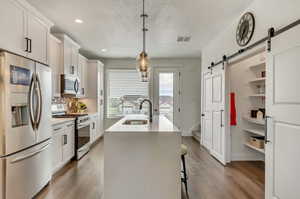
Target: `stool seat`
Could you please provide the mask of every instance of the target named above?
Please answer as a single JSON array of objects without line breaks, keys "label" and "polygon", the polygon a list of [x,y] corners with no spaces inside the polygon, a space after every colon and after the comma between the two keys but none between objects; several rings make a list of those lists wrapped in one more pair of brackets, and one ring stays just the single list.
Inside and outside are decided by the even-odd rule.
[{"label": "stool seat", "polygon": [[188,151],[188,149],[186,145],[182,144],[181,145],[181,155],[186,155]]}]

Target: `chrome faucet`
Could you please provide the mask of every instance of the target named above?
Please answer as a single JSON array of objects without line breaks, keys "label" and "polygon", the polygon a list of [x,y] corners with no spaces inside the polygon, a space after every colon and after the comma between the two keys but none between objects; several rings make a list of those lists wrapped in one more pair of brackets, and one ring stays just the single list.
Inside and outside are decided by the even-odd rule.
[{"label": "chrome faucet", "polygon": [[143,103],[147,101],[148,102],[150,107],[149,108],[149,121],[151,124],[153,120],[152,119],[153,115],[152,108],[152,102],[148,99],[144,99],[140,104],[140,111],[142,109]]}]

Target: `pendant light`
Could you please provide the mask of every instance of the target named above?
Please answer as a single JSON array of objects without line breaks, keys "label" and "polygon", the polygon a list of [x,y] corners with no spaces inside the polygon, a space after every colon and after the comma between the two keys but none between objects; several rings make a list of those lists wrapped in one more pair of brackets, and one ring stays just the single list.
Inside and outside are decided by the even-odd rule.
[{"label": "pendant light", "polygon": [[148,82],[149,80],[150,71],[149,60],[148,56],[146,52],[146,33],[148,30],[149,29],[145,28],[145,20],[148,16],[149,15],[145,14],[145,0],[143,0],[143,12],[141,15],[141,17],[143,21],[143,27],[142,32],[143,30],[143,49],[142,51],[139,55],[137,61],[137,69],[141,76],[141,80],[144,82]]}]

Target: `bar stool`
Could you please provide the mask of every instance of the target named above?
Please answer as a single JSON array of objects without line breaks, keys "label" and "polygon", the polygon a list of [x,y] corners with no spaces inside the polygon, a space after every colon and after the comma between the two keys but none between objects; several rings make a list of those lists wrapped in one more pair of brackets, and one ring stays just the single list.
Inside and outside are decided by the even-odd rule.
[{"label": "bar stool", "polygon": [[183,170],[181,172],[183,173],[183,177],[181,177],[181,181],[185,184],[186,195],[188,196],[188,192],[187,179],[186,164],[185,159],[185,155],[187,155],[188,149],[186,145],[182,144],[181,145],[181,157]]}]

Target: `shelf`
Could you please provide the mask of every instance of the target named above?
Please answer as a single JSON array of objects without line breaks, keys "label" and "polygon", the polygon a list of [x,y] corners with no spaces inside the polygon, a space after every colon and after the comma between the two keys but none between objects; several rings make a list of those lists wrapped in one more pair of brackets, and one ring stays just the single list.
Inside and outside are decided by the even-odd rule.
[{"label": "shelf", "polygon": [[248,143],[245,143],[245,147],[246,146],[254,150],[263,154],[265,154],[265,150],[264,149],[260,149],[253,146]]},{"label": "shelf", "polygon": [[263,130],[253,129],[242,129],[246,132],[251,133],[256,135],[263,136],[264,138],[265,134]]},{"label": "shelf", "polygon": [[264,77],[260,78],[257,78],[250,81],[248,82],[251,83],[265,83],[266,78]]},{"label": "shelf", "polygon": [[252,94],[254,95],[249,95],[249,97],[265,97],[265,94]]},{"label": "shelf", "polygon": [[251,69],[264,68],[266,67],[266,63],[264,61],[263,63],[259,63],[251,66],[249,68]]},{"label": "shelf", "polygon": [[260,120],[252,118],[245,116],[244,115],[243,119],[251,123],[257,124],[260,125],[265,125],[265,121],[264,120]]}]

